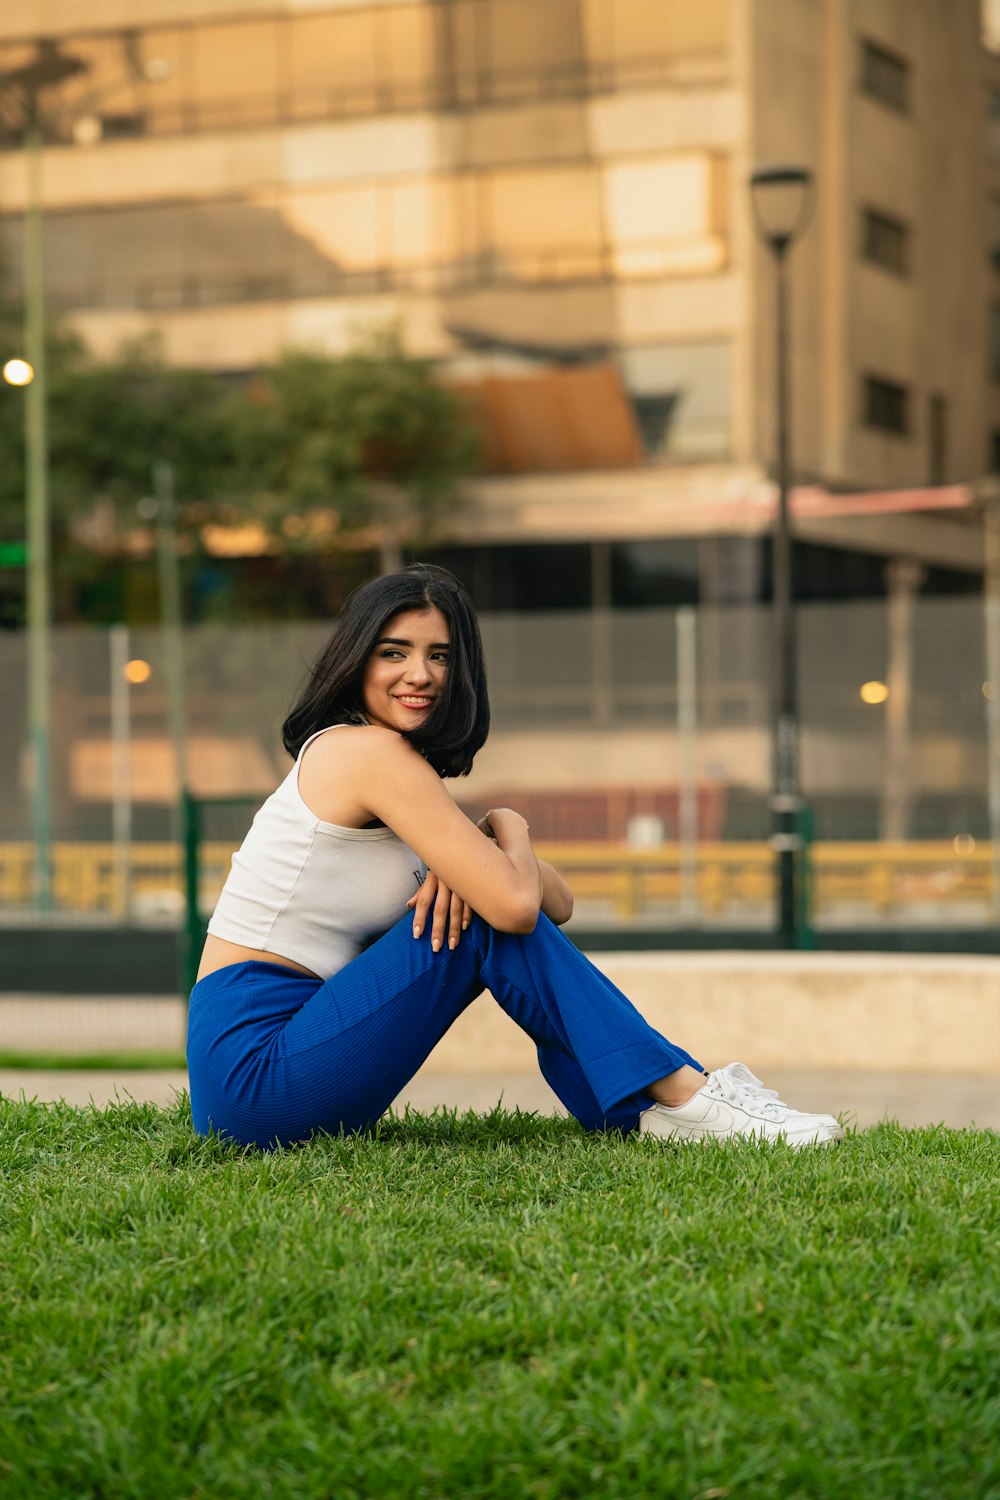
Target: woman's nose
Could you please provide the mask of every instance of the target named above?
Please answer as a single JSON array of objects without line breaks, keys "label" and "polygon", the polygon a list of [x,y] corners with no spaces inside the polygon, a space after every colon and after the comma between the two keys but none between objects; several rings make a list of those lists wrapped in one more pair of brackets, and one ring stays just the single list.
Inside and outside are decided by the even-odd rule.
[{"label": "woman's nose", "polygon": [[411,658],[407,664],[406,679],[415,684],[425,684],[430,681],[430,674],[427,662],[422,658]]}]

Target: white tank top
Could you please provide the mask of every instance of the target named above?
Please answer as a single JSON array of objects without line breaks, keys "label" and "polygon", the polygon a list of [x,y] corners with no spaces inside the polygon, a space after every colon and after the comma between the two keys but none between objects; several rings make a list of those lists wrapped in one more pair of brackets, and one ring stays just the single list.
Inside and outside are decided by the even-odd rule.
[{"label": "white tank top", "polygon": [[323,729],[306,740],[288,776],[260,808],[240,849],[233,855],[231,867],[207,932],[242,946],[281,955],[327,979],[356,957],[373,937],[380,935],[401,917],[427,872],[421,860],[387,827],[355,829],[324,822],[311,813],[298,790],[298,773],[303,753]]}]

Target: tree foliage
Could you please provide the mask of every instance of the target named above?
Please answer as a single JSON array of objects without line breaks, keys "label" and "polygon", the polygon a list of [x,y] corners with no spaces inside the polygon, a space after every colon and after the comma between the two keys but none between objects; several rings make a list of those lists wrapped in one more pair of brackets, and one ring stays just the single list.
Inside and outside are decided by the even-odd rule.
[{"label": "tree foliage", "polygon": [[[421,538],[457,501],[459,480],[476,465],[477,437],[454,394],[436,380],[430,362],[407,357],[396,334],[385,333],[342,359],[305,351],[291,351],[239,382],[166,363],[155,339],[127,345],[114,359],[98,360],[65,328],[53,329],[48,356],[50,479],[53,526],[68,547],[114,552],[125,547],[138,525],[136,505],[151,490],[153,463],[165,460],[172,466],[179,525],[198,545],[206,524],[241,525],[256,521],[293,549],[329,545],[371,526],[389,525],[408,540]],[[5,387],[0,412],[0,539],[17,539],[24,530],[23,393]],[[18,314],[9,308],[0,313],[0,347],[12,354],[20,347]]]},{"label": "tree foliage", "polygon": [[402,522],[418,534],[427,530],[455,503],[458,480],[472,469],[476,455],[475,431],[461,412],[454,394],[435,380],[429,363],[405,357],[395,335],[384,335],[372,344],[336,361],[311,352],[290,352],[264,371],[231,401],[234,468],[227,486],[236,506],[287,532],[289,519],[334,514],[340,529],[349,532],[381,521]]}]

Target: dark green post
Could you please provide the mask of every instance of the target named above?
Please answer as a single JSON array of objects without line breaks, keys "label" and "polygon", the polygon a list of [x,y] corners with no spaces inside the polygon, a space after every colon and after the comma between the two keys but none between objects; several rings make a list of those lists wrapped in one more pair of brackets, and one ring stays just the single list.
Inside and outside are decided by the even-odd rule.
[{"label": "dark green post", "polygon": [[179,973],[182,992],[187,997],[195,982],[204,937],[204,933],[199,904],[199,880],[200,808],[188,789],[183,788],[180,805],[183,843],[185,904],[185,920],[180,933]]},{"label": "dark green post", "polygon": [[814,901],[814,867],[812,854],[814,838],[814,813],[808,805],[803,804],[798,813],[797,828],[799,843],[795,856],[798,864],[795,886],[798,904],[795,947],[801,950],[813,950],[816,946],[816,938],[813,923]]}]

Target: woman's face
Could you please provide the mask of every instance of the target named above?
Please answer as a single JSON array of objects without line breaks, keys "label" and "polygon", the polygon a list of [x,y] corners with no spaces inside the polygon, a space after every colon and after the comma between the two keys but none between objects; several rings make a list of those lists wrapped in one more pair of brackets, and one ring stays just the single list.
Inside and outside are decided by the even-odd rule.
[{"label": "woman's face", "polygon": [[424,723],[443,689],[447,670],[450,639],[448,622],[435,606],[421,610],[400,612],[387,622],[366,664],[362,682],[363,710],[369,722],[399,731],[410,731]]}]

